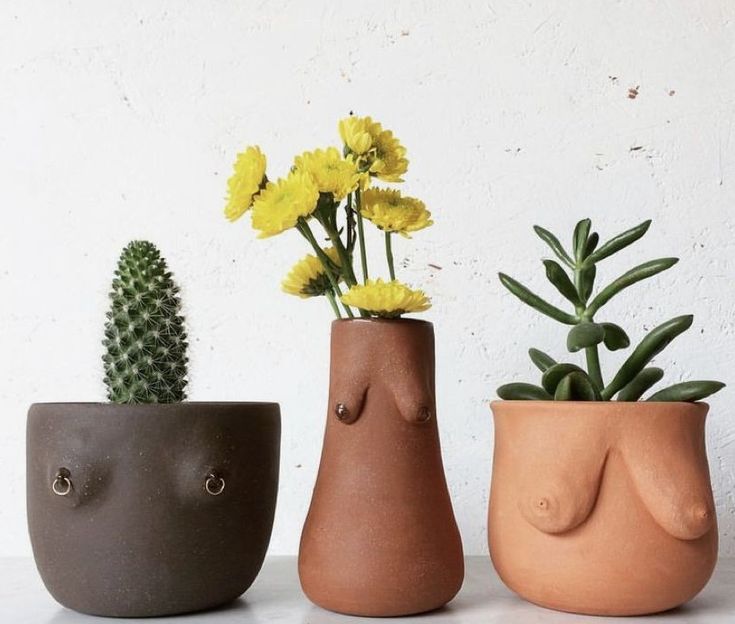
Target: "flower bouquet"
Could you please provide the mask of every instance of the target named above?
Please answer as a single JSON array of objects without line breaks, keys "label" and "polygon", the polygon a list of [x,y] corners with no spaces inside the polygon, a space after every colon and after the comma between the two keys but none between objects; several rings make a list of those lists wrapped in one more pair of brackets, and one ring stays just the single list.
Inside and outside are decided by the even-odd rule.
[{"label": "flower bouquet", "polygon": [[[408,166],[405,149],[394,135],[369,117],[349,117],[339,122],[339,131],[344,143],[342,152],[335,147],[311,150],[295,157],[293,166],[286,176],[271,182],[266,173],[266,157],[258,146],[251,146],[237,156],[233,174],[228,181],[228,196],[224,215],[233,222],[250,212],[252,226],[261,238],[268,238],[295,228],[313,250],[296,263],[283,281],[283,291],[304,298],[325,296],[337,318],[396,318],[408,313],[425,311],[431,305],[422,290],[413,290],[396,279],[392,237],[397,234],[404,237],[432,225],[431,215],[421,200],[403,195],[399,190],[372,186],[375,180],[394,183],[402,182]],[[368,253],[365,237],[366,220],[383,232],[389,281],[369,278]],[[330,244],[327,248],[320,245],[313,226],[319,227]],[[353,260],[360,255],[360,282]]]}]

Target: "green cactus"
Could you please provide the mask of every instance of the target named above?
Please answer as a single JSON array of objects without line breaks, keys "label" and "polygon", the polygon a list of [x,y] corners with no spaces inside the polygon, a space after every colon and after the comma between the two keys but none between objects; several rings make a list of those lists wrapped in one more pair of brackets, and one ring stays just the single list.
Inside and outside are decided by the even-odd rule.
[{"label": "green cactus", "polygon": [[104,343],[106,351],[103,358],[109,400],[115,403],[171,403],[185,400],[187,381],[187,338],[180,310],[179,290],[158,250],[152,243],[144,241],[132,241],[121,254],[110,294],[111,308],[107,315]]},{"label": "green cactus", "polygon": [[[594,317],[611,298],[630,286],[670,268],[677,262],[678,258],[662,258],[646,262],[626,272],[592,296],[598,263],[640,239],[649,228],[651,221],[646,221],[599,246],[599,235],[591,230],[591,220],[585,218],[576,225],[572,239],[572,253],[568,252],[550,231],[534,225],[535,232],[550,248],[561,263],[550,259],[543,260],[548,281],[574,308],[573,312],[567,312],[549,303],[509,276],[499,273],[500,281],[512,294],[531,307],[561,323],[572,326],[567,335],[566,346],[570,353],[584,351],[587,371],[574,363],[559,362],[543,352],[533,348],[529,350],[530,359],[542,373],[541,386],[525,383],[512,383],[501,386],[497,391],[500,398],[508,400],[546,400],[609,401],[617,394],[617,401],[636,401],[664,376],[662,369],[647,366],[671,341],[691,326],[693,319],[691,315],[675,317],[653,329],[638,345],[609,382],[605,383],[600,363],[598,346],[613,351],[629,347],[630,341],[625,331],[614,323],[596,321]],[[720,390],[725,384],[714,381],[688,381],[670,386],[651,395],[649,401],[698,401]]]}]

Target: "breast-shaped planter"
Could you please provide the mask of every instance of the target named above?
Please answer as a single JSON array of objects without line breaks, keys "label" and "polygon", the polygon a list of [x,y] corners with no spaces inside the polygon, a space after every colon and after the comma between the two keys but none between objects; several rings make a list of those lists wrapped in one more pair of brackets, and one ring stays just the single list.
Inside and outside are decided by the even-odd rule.
[{"label": "breast-shaped planter", "polygon": [[461,587],[464,573],[462,547],[443,471],[436,415],[434,380],[434,339],[432,324],[414,320],[343,320],[332,324],[330,387],[326,429],[320,467],[302,537],[299,555],[299,574],[303,590],[314,603],[331,611],[363,616],[397,616],[438,609],[452,599]]},{"label": "breast-shaped planter", "polygon": [[278,404],[254,403],[183,403],[162,405],[36,404],[30,408],[27,426],[27,506],[30,535],[37,567],[49,592],[63,605],[78,611],[98,615],[132,617],[155,616],[209,609],[236,599],[250,586],[260,569],[270,538],[278,484],[280,433],[280,418]]},{"label": "breast-shaped planter", "polygon": [[554,609],[594,615],[638,615],[664,611],[683,604],[700,592],[712,574],[717,558],[717,527],[705,448],[704,429],[708,405],[701,403],[664,403],[499,401],[492,404],[495,424],[495,449],[488,522],[490,551],[495,568],[507,586],[531,602]]}]

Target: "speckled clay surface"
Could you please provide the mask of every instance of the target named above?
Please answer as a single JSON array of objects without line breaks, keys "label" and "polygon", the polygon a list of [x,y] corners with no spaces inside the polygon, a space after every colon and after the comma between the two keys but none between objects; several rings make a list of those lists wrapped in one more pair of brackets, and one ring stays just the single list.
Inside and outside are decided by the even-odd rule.
[{"label": "speckled clay surface", "polygon": [[598,615],[637,615],[667,610],[687,602],[705,586],[716,564],[718,535],[704,440],[707,404],[671,403],[621,403],[501,401],[492,404],[495,421],[495,449],[489,515],[489,542],[493,563],[505,584],[529,601],[559,610]]},{"label": "speckled clay surface", "polygon": [[[39,404],[31,406],[27,427],[27,499],[29,528],[36,563],[46,587],[58,602],[72,609],[91,614],[126,617],[164,615],[206,609],[234,600],[250,586],[261,566],[270,538],[278,484],[280,421],[278,404],[218,403],[187,403],[163,405]],[[72,488],[66,497],[53,493],[52,485],[60,468],[67,470]],[[216,493],[224,478],[224,490],[217,496],[207,492],[204,485],[210,472],[218,476],[209,488]],[[61,481],[56,490],[64,493],[67,484]]]},{"label": "speckled clay surface", "polygon": [[438,434],[434,388],[434,340],[432,324],[413,320],[354,320],[333,322],[329,402],[322,458],[309,512],[303,531],[299,556],[299,573],[303,590],[314,603],[327,609],[348,614],[374,616],[395,616],[434,610],[451,600],[461,587],[464,572],[461,543],[445,481]]}]

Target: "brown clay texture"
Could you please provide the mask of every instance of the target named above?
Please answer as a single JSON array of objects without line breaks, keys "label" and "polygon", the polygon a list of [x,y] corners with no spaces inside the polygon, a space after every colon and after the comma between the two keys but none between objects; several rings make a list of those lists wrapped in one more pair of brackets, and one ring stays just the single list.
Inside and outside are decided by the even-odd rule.
[{"label": "brown clay texture", "polygon": [[299,556],[299,575],[304,592],[316,604],[332,611],[363,616],[396,616],[435,610],[451,600],[461,588],[464,572],[462,546],[444,476],[437,425],[434,380],[434,329],[430,323],[412,320],[351,320],[333,322],[332,329],[329,407],[321,462],[310,508],[303,531]]},{"label": "brown clay texture", "polygon": [[490,550],[494,566],[505,584],[527,600],[553,609],[593,615],[640,615],[668,610],[691,600],[708,582],[717,560],[717,528],[703,433],[708,405],[700,403],[623,403],[500,401],[492,403],[495,425],[495,449],[488,522]]},{"label": "brown clay texture", "polygon": [[[27,502],[29,529],[36,563],[48,591],[64,606],[89,614],[132,617],[165,615],[212,608],[236,599],[249,587],[260,569],[270,538],[278,484],[280,419],[278,404],[214,403],[186,403],[161,405],[37,404],[30,408],[27,425]],[[214,472],[208,488],[219,495],[206,492],[206,479]],[[62,468],[70,483],[56,477]]]}]

